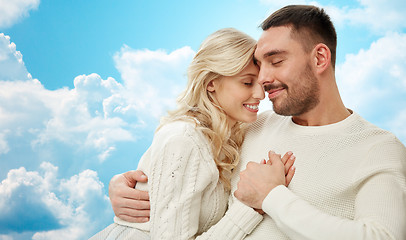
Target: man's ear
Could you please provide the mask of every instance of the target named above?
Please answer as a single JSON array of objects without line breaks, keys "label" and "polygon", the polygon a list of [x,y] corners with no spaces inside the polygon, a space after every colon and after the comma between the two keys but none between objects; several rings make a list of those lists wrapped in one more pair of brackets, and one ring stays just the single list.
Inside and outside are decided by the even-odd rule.
[{"label": "man's ear", "polygon": [[211,92],[215,92],[216,87],[215,85],[217,84],[216,80],[212,80],[208,83],[207,87],[207,91]]},{"label": "man's ear", "polygon": [[313,51],[314,55],[314,66],[317,72],[320,73],[324,72],[331,64],[331,53],[329,47],[322,43],[320,43],[316,45]]}]

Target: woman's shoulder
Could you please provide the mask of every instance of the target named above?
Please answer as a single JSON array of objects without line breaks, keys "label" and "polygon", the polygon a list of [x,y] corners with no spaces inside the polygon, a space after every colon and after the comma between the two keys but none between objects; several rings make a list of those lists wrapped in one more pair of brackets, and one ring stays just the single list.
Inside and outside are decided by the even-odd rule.
[{"label": "woman's shoulder", "polygon": [[175,120],[162,125],[155,134],[154,139],[158,139],[171,142],[175,141],[179,143],[188,143],[200,145],[201,144],[207,144],[200,129],[199,131],[197,122],[190,120]]},{"label": "woman's shoulder", "polygon": [[180,136],[186,134],[193,133],[197,133],[198,131],[197,127],[197,123],[192,120],[174,120],[176,121],[171,121],[161,125],[157,132],[157,133],[164,134],[168,134],[176,136],[178,135]]}]

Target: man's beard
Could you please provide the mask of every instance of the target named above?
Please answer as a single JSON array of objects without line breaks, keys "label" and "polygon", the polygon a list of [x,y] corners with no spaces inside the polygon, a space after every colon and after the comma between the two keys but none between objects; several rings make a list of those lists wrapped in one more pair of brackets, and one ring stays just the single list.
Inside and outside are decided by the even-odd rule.
[{"label": "man's beard", "polygon": [[266,86],[266,90],[283,87],[287,93],[287,97],[278,101],[276,98],[273,102],[273,106],[274,112],[280,115],[289,116],[298,116],[303,114],[309,111],[315,107],[319,102],[320,89],[319,88],[316,77],[313,74],[309,65],[308,64],[303,71],[299,76],[303,77],[297,81],[297,85],[291,88],[290,88],[285,84],[281,84],[278,86],[274,86],[270,85]]}]

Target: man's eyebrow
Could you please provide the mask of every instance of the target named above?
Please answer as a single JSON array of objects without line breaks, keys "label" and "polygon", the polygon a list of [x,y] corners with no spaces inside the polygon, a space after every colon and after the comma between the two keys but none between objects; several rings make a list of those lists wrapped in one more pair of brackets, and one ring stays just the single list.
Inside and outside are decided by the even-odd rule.
[{"label": "man's eyebrow", "polygon": [[[268,52],[267,51],[264,55],[263,53],[263,58],[265,59],[272,56],[277,55],[284,54],[288,52],[285,50],[273,50]],[[259,66],[258,62],[260,62],[254,55],[253,60],[255,65]]]},{"label": "man's eyebrow", "polygon": [[263,53],[263,58],[271,57],[272,56],[286,53],[286,51],[284,50],[274,50],[267,52],[264,54]]}]

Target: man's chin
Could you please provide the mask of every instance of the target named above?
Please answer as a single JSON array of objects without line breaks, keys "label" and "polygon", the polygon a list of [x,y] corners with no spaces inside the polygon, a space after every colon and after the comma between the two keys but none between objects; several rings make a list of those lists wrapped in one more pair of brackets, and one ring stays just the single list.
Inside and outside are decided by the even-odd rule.
[{"label": "man's chin", "polygon": [[281,108],[277,106],[276,107],[274,103],[273,106],[273,111],[277,114],[283,116],[292,116],[293,114],[287,109]]}]

